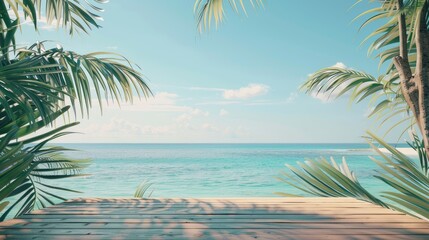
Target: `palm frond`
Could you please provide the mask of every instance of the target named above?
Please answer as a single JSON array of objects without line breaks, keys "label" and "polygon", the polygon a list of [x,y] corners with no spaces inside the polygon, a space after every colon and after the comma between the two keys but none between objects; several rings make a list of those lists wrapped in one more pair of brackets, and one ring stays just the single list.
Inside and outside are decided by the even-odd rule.
[{"label": "palm frond", "polygon": [[[12,203],[7,206],[7,209],[0,218],[0,221],[5,219],[14,211],[16,216],[26,213],[37,208],[46,206],[53,203],[53,199],[62,200],[55,192],[59,190],[68,191],[72,191],[65,188],[60,188],[53,184],[49,184],[49,181],[70,177],[81,176],[81,171],[89,164],[88,160],[74,160],[64,157],[61,153],[70,149],[59,147],[45,146],[50,141],[69,133],[63,131],[77,124],[73,122],[38,135],[33,135],[36,131],[46,127],[46,123],[42,120],[38,111],[34,111],[37,121],[34,123],[30,123],[26,112],[19,108],[14,107],[13,112],[14,118],[9,118],[5,113],[0,119],[0,200],[2,207],[6,207],[5,203],[5,199],[13,199]],[[70,107],[67,106],[52,113],[49,119],[53,121],[67,111]],[[0,113],[4,113],[4,107],[0,103]]]},{"label": "palm frond", "polygon": [[307,92],[305,93],[318,94],[322,94],[335,95],[336,98],[348,93],[351,93],[350,100],[359,102],[370,96],[383,94],[388,91],[393,92],[390,88],[391,85],[382,78],[378,79],[364,72],[340,67],[328,67],[320,70],[310,75],[306,82],[300,87]]},{"label": "palm frond", "polygon": [[9,0],[0,2],[0,12],[2,12],[0,18],[4,24],[0,29],[0,46],[2,53],[1,57],[7,60],[9,59],[9,48],[16,49],[15,33],[22,24],[29,20],[33,23],[35,29],[37,30],[40,22],[44,22],[45,24],[59,28],[60,27],[67,29],[71,35],[77,32],[87,32],[93,28],[100,28],[98,21],[102,19],[99,13],[104,10],[97,5],[109,2],[106,0],[86,0],[82,1],[78,0]]},{"label": "palm frond", "polygon": [[[399,116],[409,120],[414,118],[409,115],[409,108],[404,99],[399,86],[399,80],[396,75],[392,77],[392,75],[384,75],[377,78],[364,72],[352,69],[337,67],[328,67],[320,70],[309,76],[307,80],[300,88],[308,93],[316,96],[319,94],[327,95],[328,97],[337,98],[347,94],[351,102],[359,103],[365,99],[367,99],[372,109],[368,117],[376,117],[380,122],[380,126]],[[392,123],[386,134],[401,124],[397,121]],[[411,124],[410,128],[415,125]]]},{"label": "palm frond", "polygon": [[[96,52],[82,55],[72,51],[66,51],[59,47],[48,49],[45,48],[44,42],[40,42],[30,46],[28,49],[22,49],[18,51],[18,59],[22,59],[38,57],[42,57],[43,61],[42,65],[55,66],[60,66],[61,72],[53,72],[48,75],[37,76],[41,82],[48,83],[53,87],[59,90],[59,99],[63,101],[69,99],[74,109],[76,107],[75,102],[77,101],[80,107],[83,116],[85,111],[89,115],[89,110],[92,106],[93,99],[97,99],[101,109],[103,98],[110,98],[112,102],[128,101],[132,102],[135,95],[139,97],[147,97],[152,94],[146,83],[143,75],[133,67],[127,59],[119,55],[105,52]],[[95,96],[93,96],[91,88],[95,89]]]},{"label": "palm frond", "polygon": [[376,204],[381,206],[386,207],[386,204],[370,193],[360,184],[354,173],[350,170],[346,161],[343,157],[342,165],[338,165],[332,157],[330,162],[323,158],[320,159],[312,160],[308,160],[303,163],[298,161],[299,168],[290,165],[286,165],[290,172],[282,172],[283,176],[278,179],[306,193],[322,197],[351,197]]},{"label": "palm frond", "polygon": [[424,174],[429,178],[429,159],[425,150],[424,145],[424,141],[419,139],[418,135],[414,134],[413,135],[412,140],[411,142],[407,142],[408,145],[418,153],[418,155],[420,166]]},{"label": "palm frond", "polygon": [[148,195],[148,192],[150,188],[153,184],[147,180],[146,180],[139,184],[139,185],[136,189],[135,194],[134,192],[134,197],[137,198],[150,198],[153,192],[152,190]]},{"label": "palm frond", "polygon": [[[246,6],[245,1],[241,0],[196,0],[194,6],[194,12],[196,16],[198,29],[201,31],[209,29],[211,26],[212,22],[215,22],[216,29],[220,23],[224,20],[224,16],[225,12],[224,5],[226,1],[233,11],[237,13],[241,10],[246,14]],[[247,2],[254,7],[257,6],[262,6],[264,1],[262,0],[248,0]]]},{"label": "palm frond", "polygon": [[429,178],[427,175],[426,170],[418,166],[414,160],[408,157],[373,134],[368,131],[368,135],[379,144],[390,152],[390,156],[385,154],[371,142],[369,142],[374,149],[381,156],[384,161],[373,158],[371,159],[384,171],[378,171],[375,177],[381,180],[391,187],[392,187],[393,191],[386,191],[381,195],[385,198],[388,199],[394,203],[389,205],[393,208],[411,215],[424,219],[429,220]]},{"label": "palm frond", "polygon": [[28,112],[27,116],[30,122],[35,122],[37,118],[35,112],[37,109],[45,123],[50,122],[49,115],[58,108],[56,102],[63,101],[63,96],[68,94],[46,82],[40,81],[40,78],[45,78],[49,75],[54,74],[60,74],[62,71],[59,65],[55,64],[46,64],[42,56],[37,56],[30,58],[25,58],[13,61],[9,64],[4,65],[0,63],[0,103],[2,106],[0,113],[0,117],[6,115],[10,118],[14,118],[13,112],[18,110]]},{"label": "palm frond", "polygon": [[[364,12],[355,19],[359,19],[363,17],[367,18],[364,22],[361,27],[362,28],[380,21],[384,23],[365,38],[364,42],[371,40],[373,41],[369,48],[368,53],[370,54],[377,52],[376,57],[380,58],[380,66],[387,62],[391,62],[394,57],[399,56],[399,32],[398,21],[397,21],[399,14],[404,14],[408,37],[407,41],[410,65],[413,71],[415,66],[416,56],[416,48],[415,39],[417,26],[419,19],[419,14],[422,10],[425,0],[404,0],[402,9],[397,9],[397,1],[384,0],[379,7],[374,8]],[[391,73],[397,72],[392,63],[389,65],[386,72]],[[428,16],[429,12],[425,14]]]},{"label": "palm frond", "polygon": [[[390,189],[386,188],[386,191],[382,192],[381,198],[376,197],[360,185],[357,179],[349,168],[344,159],[341,167],[333,159],[330,164],[326,159],[310,160],[305,163],[298,163],[301,168],[298,168],[288,165],[287,166],[290,172],[284,172],[280,180],[308,194],[324,197],[351,197],[376,204],[384,207],[394,209],[429,221],[429,178],[427,174],[427,168],[421,167],[426,165],[422,162],[427,161],[426,156],[420,154],[420,166],[412,159],[408,157],[373,134],[368,132],[370,139],[374,141],[389,151],[389,155],[384,153],[370,141],[368,142],[383,160],[379,160],[373,157],[369,157],[381,168],[375,172],[374,177],[384,182]],[[421,143],[414,143],[419,139],[415,138],[413,145],[417,149],[421,148]]]},{"label": "palm frond", "polygon": [[60,27],[67,28],[71,34],[77,31],[87,32],[93,28],[99,28],[100,26],[97,22],[103,18],[98,14],[104,10],[97,5],[109,2],[106,0],[87,0],[83,1],[77,0],[11,0],[10,3],[16,3],[14,4],[4,4],[7,11],[3,18],[12,20],[16,20],[21,23],[25,22],[26,20],[30,20],[36,29],[40,23],[42,18],[46,24]]}]

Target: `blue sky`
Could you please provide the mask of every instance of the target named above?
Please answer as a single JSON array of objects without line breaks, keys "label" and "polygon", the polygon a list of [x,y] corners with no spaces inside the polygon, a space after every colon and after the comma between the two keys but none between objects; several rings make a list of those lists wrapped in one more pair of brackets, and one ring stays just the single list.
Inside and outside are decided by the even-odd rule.
[{"label": "blue sky", "polygon": [[[307,1],[266,1],[263,9],[248,9],[248,16],[227,13],[226,23],[200,35],[197,30],[193,13],[193,0],[174,1],[170,0],[112,0],[104,6],[102,28],[94,30],[88,35],[83,34],[70,37],[62,29],[56,30],[47,26],[37,34],[26,26],[18,42],[24,44],[46,39],[56,41],[65,48],[82,53],[98,51],[110,51],[122,54],[140,66],[155,96],[147,101],[136,101],[134,105],[123,104],[121,110],[116,106],[107,107],[101,116],[98,109],[94,108],[89,119],[77,119],[82,123],[73,130],[83,133],[63,138],[62,142],[283,142],[287,143],[304,142],[363,142],[361,137],[367,129],[375,129],[374,120],[367,120],[368,104],[349,105],[347,98],[331,101],[310,96],[298,90],[309,74],[323,67],[341,64],[368,72],[375,75],[379,73],[376,60],[368,58],[366,45],[359,45],[371,28],[358,32],[359,22],[352,22],[353,18],[367,8],[369,4],[362,4],[350,10],[355,0]],[[396,141],[399,132],[394,132],[387,137],[391,141]]]}]

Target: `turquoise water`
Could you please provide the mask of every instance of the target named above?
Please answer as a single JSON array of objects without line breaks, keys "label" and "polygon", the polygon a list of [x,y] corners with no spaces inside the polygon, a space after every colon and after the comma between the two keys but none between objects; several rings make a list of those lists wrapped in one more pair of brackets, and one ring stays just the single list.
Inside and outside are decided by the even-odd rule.
[{"label": "turquoise water", "polygon": [[307,158],[328,157],[334,157],[338,162],[344,156],[364,187],[378,193],[384,186],[381,182],[372,177],[376,166],[367,156],[376,156],[366,144],[64,144],[64,146],[81,150],[72,154],[76,158],[91,158],[93,162],[91,166],[84,171],[92,176],[61,181],[59,185],[83,191],[81,194],[74,193],[66,194],[67,197],[131,197],[140,182],[147,179],[152,182],[153,197],[275,197],[274,192],[300,193],[297,190],[277,180],[286,163],[296,165],[296,161],[301,161]]}]

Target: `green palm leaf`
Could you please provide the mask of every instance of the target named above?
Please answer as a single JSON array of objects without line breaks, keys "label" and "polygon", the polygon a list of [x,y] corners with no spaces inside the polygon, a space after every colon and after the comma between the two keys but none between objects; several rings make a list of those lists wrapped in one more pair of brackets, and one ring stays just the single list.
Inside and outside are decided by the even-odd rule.
[{"label": "green palm leaf", "polygon": [[[391,120],[401,116],[400,120],[392,123],[391,127],[387,130],[386,134],[401,124],[402,118],[406,117],[407,121],[412,122],[413,117],[409,115],[409,108],[403,98],[398,81],[399,79],[390,75],[381,76],[378,78],[364,72],[352,69],[348,69],[339,67],[328,67],[320,70],[309,76],[308,80],[300,88],[310,94],[315,95],[322,94],[337,98],[348,94],[350,100],[357,103],[367,99],[372,107],[369,117],[375,117],[382,125]],[[409,127],[413,127],[412,123]]]},{"label": "green palm leaf", "polygon": [[282,172],[283,177],[279,177],[280,180],[306,193],[323,197],[351,197],[386,207],[386,204],[370,193],[361,185],[352,171],[351,172],[344,158],[341,165],[337,164],[333,158],[330,162],[323,158],[320,159],[312,160],[308,160],[304,163],[300,162],[298,164],[300,168],[297,168],[290,165],[286,165],[290,172]]},{"label": "green palm leaf", "polygon": [[[62,71],[58,72],[54,72],[48,75],[37,76],[41,82],[49,83],[55,88],[59,90],[59,99],[63,101],[68,98],[74,107],[77,100],[83,116],[85,109],[89,115],[89,110],[92,105],[93,98],[97,99],[101,109],[103,98],[110,98],[113,102],[128,101],[132,102],[135,95],[147,97],[152,94],[144,79],[142,74],[132,67],[128,60],[123,57],[116,54],[100,52],[91,53],[82,55],[72,51],[65,51],[61,48],[45,49],[44,42],[31,45],[28,49],[18,51],[18,59],[35,58],[42,57],[43,61],[42,65],[59,66]],[[91,88],[95,89],[95,97],[91,91]]]},{"label": "green palm leaf", "polygon": [[[240,9],[246,14],[246,10],[245,1],[241,0],[196,0],[194,6],[194,12],[196,15],[198,26],[199,31],[205,30],[210,28],[213,21],[216,27],[223,21],[224,17],[224,3],[227,2],[234,12],[238,13]],[[263,0],[248,0],[247,2],[251,4],[253,7],[258,6],[263,6]]]},{"label": "green palm leaf", "polygon": [[137,187],[135,192],[134,195],[135,198],[150,198],[153,192],[152,190],[148,195],[148,192],[150,188],[153,184],[147,180],[146,180],[142,182],[141,182],[138,187]]},{"label": "green palm leaf", "polygon": [[63,101],[63,97],[67,94],[60,89],[58,89],[50,84],[39,80],[41,78],[45,78],[49,75],[54,74],[60,74],[62,71],[59,65],[51,64],[44,64],[43,56],[39,56],[31,58],[24,58],[19,60],[15,60],[11,63],[6,65],[0,65],[0,103],[2,106],[0,113],[2,117],[6,115],[11,118],[14,117],[13,112],[17,110],[17,108],[28,113],[27,116],[30,122],[34,123],[37,118],[33,110],[37,109],[41,114],[42,119],[47,123],[51,121],[48,117],[57,107],[56,102]]},{"label": "green palm leaf", "polygon": [[[0,218],[1,221],[15,211],[17,216],[28,212],[39,207],[43,207],[53,203],[53,199],[63,199],[54,193],[55,191],[64,190],[46,182],[58,179],[80,176],[83,168],[87,166],[89,162],[86,160],[74,160],[64,157],[61,153],[69,150],[65,148],[46,146],[49,141],[67,134],[64,130],[76,125],[78,123],[72,123],[59,127],[38,135],[32,133],[47,126],[41,118],[41,115],[37,108],[33,108],[33,113],[36,118],[36,122],[31,123],[27,113],[17,106],[11,108],[14,117],[10,117],[5,113],[3,105],[0,104],[0,113],[4,113],[0,120],[0,157],[0,200],[2,208],[6,208],[6,203],[5,199],[13,199],[12,203],[7,205],[7,209]],[[53,121],[67,111],[69,108],[68,106],[52,112],[49,118]]]},{"label": "green palm leaf", "polygon": [[[395,191],[385,191],[382,196],[394,203],[389,205],[393,208],[411,215],[424,219],[429,220],[429,178],[427,174],[427,168],[419,167],[414,160],[408,157],[373,134],[368,132],[371,138],[375,140],[379,144],[390,152],[390,156],[380,151],[375,145],[370,142],[371,146],[377,151],[384,161],[371,158],[382,168],[375,177],[381,180],[391,187]],[[420,155],[420,163],[426,161],[425,156]],[[418,143],[414,143],[417,148],[419,147]]]}]

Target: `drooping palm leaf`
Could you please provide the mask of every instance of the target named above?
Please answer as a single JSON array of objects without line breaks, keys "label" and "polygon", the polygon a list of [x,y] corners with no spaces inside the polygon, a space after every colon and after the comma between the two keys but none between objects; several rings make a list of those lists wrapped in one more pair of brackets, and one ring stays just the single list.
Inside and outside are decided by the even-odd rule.
[{"label": "drooping palm leaf", "polygon": [[29,122],[33,123],[37,120],[33,110],[37,109],[45,123],[51,122],[51,119],[48,118],[52,112],[57,109],[57,102],[65,100],[62,98],[67,94],[60,89],[44,81],[39,81],[51,74],[61,74],[63,71],[58,64],[46,64],[42,56],[34,56],[36,57],[17,59],[5,65],[0,64],[0,101],[1,107],[0,118],[6,115],[11,118],[15,116],[12,114],[17,108],[28,113],[27,116]]},{"label": "drooping palm leaf", "polygon": [[337,98],[344,95],[348,95],[350,100],[357,103],[362,101],[367,98],[371,107],[371,111],[368,117],[375,117],[382,125],[399,116],[403,117],[398,121],[393,122],[386,134],[394,128],[402,123],[403,118],[412,123],[408,126],[413,127],[413,116],[409,115],[409,108],[403,98],[397,78],[393,78],[389,75],[381,76],[377,78],[371,75],[361,71],[339,67],[328,67],[320,70],[310,75],[306,82],[300,87],[309,94],[315,95],[322,94],[333,98]]},{"label": "drooping palm leaf", "polygon": [[[383,160],[379,160],[373,157],[369,157],[381,168],[375,173],[374,177],[386,183],[386,190],[382,193],[380,198],[376,197],[361,186],[353,174],[344,159],[341,168],[333,159],[330,164],[326,159],[310,160],[304,163],[298,163],[300,168],[287,165],[289,171],[284,173],[280,180],[306,193],[317,196],[326,197],[351,197],[403,212],[424,219],[429,220],[429,178],[427,174],[427,169],[421,167],[415,160],[408,157],[373,134],[368,132],[370,138],[390,152],[390,154],[385,154],[369,140],[369,142],[376,152],[381,156]],[[422,146],[417,143],[412,143],[417,149]],[[428,159],[420,159],[420,163]],[[279,193],[288,197],[289,194]]]},{"label": "drooping palm leaf", "polygon": [[[43,122],[32,124],[25,122],[26,114],[19,109],[13,114],[17,115],[16,120],[6,117],[0,119],[0,132],[7,133],[1,138],[0,149],[0,202],[7,198],[14,198],[13,202],[3,214],[0,221],[5,219],[12,211],[16,211],[16,216],[26,213],[38,207],[44,207],[53,203],[53,199],[63,200],[55,192],[59,190],[68,191],[72,191],[65,188],[61,188],[49,183],[48,181],[65,178],[79,176],[82,169],[87,166],[89,160],[74,160],[64,157],[61,153],[70,149],[59,147],[48,147],[44,146],[50,141],[69,133],[62,131],[78,124],[76,123],[71,123],[38,135],[30,135],[34,132],[46,126]],[[66,107],[53,113],[50,119],[54,120],[70,107]]]},{"label": "drooping palm leaf", "polygon": [[[28,49],[22,49],[18,51],[18,59],[23,59],[42,56],[43,60],[43,64],[60,66],[62,71],[57,73],[53,73],[48,75],[38,76],[40,81],[51,84],[54,87],[60,89],[59,93],[67,93],[65,94],[60,94],[61,99],[67,99],[71,101],[73,108],[77,100],[83,115],[85,109],[89,115],[89,110],[92,105],[93,99],[97,99],[101,108],[103,97],[110,97],[113,102],[128,101],[132,102],[134,96],[138,94],[138,97],[151,95],[151,91],[145,82],[143,75],[132,67],[128,60],[119,55],[105,52],[96,52],[82,55],[72,51],[66,51],[61,48],[56,48],[46,49],[44,43],[46,42],[40,42],[30,46]],[[93,87],[94,92],[90,91]]]},{"label": "drooping palm leaf", "polygon": [[[391,61],[394,57],[399,56],[399,31],[397,18],[399,14],[404,14],[407,28],[407,33],[408,37],[407,41],[410,65],[412,69],[415,67],[416,54],[415,39],[417,26],[419,19],[419,13],[422,9],[425,0],[404,0],[402,10],[397,9],[397,0],[382,0],[380,6],[366,11],[359,15],[356,20],[366,16],[366,19],[362,25],[361,28],[380,21],[384,23],[374,31],[368,35],[368,36],[364,41],[372,40],[373,41],[369,48],[369,53],[377,52],[377,56],[380,60],[380,66],[388,61],[389,65],[386,72],[396,72]],[[429,11],[425,14],[428,15]]]},{"label": "drooping palm leaf", "polygon": [[21,151],[22,147],[22,143],[17,145],[13,147],[8,147],[9,142],[13,140],[18,129],[16,128],[7,133],[7,134],[0,139],[0,150],[1,148],[0,157],[0,181],[1,185],[0,190],[0,199],[1,205],[5,208],[8,202],[3,200],[6,198],[20,185],[24,182],[27,177],[29,173],[28,168],[30,166],[33,156],[32,154],[27,154]]},{"label": "drooping palm leaf", "polygon": [[[290,165],[286,165],[290,172],[282,172],[283,176],[278,179],[306,193],[322,197],[351,197],[386,207],[386,204],[370,193],[361,185],[352,171],[351,172],[344,158],[341,165],[337,164],[333,158],[330,162],[323,158],[319,159],[313,160],[308,160],[304,163],[298,161],[299,168]],[[279,194],[286,196],[289,194],[281,193]]]},{"label": "drooping palm leaf", "polygon": [[57,195],[57,191],[80,192],[73,190],[56,186],[54,181],[72,177],[86,176],[80,172],[88,165],[89,161],[87,160],[78,160],[70,159],[59,154],[70,149],[54,147],[42,147],[49,141],[64,134],[55,134],[41,145],[36,148],[23,149],[23,151],[34,156],[28,168],[28,174],[25,180],[11,192],[8,196],[18,198],[5,212],[0,220],[2,220],[8,216],[13,209],[19,208],[15,215],[16,216],[26,213],[35,209],[42,208],[53,204],[58,200],[63,201],[67,199]]},{"label": "drooping palm leaf", "polygon": [[1,17],[6,27],[0,29],[0,34],[4,41],[0,41],[3,53],[6,55],[7,49],[10,45],[15,49],[15,39],[14,35],[16,31],[25,21],[30,20],[37,30],[40,22],[57,27],[68,29],[69,33],[72,34],[76,32],[84,32],[86,33],[93,28],[99,28],[98,20],[100,20],[99,12],[104,10],[97,5],[108,2],[108,0],[86,0],[82,1],[78,0],[10,0],[6,1],[0,1],[0,12],[2,12]]},{"label": "drooping palm leaf", "polygon": [[262,6],[264,1],[262,0],[250,0],[246,1],[240,0],[196,0],[194,6],[194,12],[196,16],[197,20],[198,28],[200,31],[205,30],[210,28],[213,21],[216,27],[223,21],[224,17],[224,11],[225,13],[224,6],[225,2],[228,2],[229,6],[231,7],[233,11],[238,13],[240,9],[246,14],[246,6],[245,2],[250,3],[253,7],[258,6]]},{"label": "drooping palm leaf", "polygon": [[137,187],[135,192],[134,195],[135,198],[150,198],[152,194],[153,191],[152,190],[149,194],[148,192],[150,188],[152,185],[152,183],[147,180],[146,180],[142,182],[141,182],[138,187]]},{"label": "drooping palm leaf", "polygon": [[427,175],[427,169],[423,169],[416,164],[416,162],[385,142],[373,134],[368,132],[371,138],[375,140],[379,144],[390,152],[390,156],[384,153],[377,147],[373,143],[369,142],[374,149],[385,161],[379,160],[372,157],[372,160],[384,171],[378,171],[378,173],[374,176],[392,187],[392,191],[384,191],[382,196],[387,199],[394,202],[394,204],[390,204],[391,207],[398,210],[423,219],[429,220],[429,178]]}]

